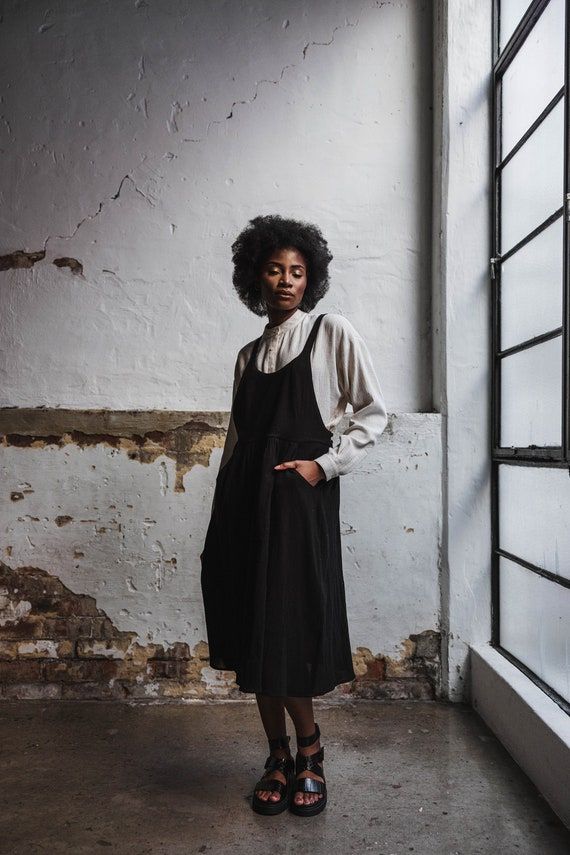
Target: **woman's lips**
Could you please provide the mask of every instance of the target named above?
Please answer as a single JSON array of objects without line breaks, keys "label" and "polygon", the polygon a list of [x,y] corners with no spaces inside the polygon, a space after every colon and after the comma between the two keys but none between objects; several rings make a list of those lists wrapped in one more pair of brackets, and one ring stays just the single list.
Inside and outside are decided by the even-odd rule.
[{"label": "woman's lips", "polygon": [[289,293],[281,292],[277,294],[278,299],[279,298],[286,298],[288,299],[293,297],[293,294]]}]

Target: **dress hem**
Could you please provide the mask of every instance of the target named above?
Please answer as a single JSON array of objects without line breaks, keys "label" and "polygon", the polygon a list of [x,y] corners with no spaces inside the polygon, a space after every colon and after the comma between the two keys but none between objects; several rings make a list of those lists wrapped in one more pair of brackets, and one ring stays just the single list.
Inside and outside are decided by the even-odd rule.
[{"label": "dress hem", "polygon": [[321,690],[314,690],[310,693],[303,693],[292,691],[278,693],[256,689],[250,689],[238,684],[239,691],[245,694],[262,694],[269,697],[302,697],[313,698],[325,695],[331,692],[338,686],[347,683],[352,682],[356,679],[356,675],[351,677],[347,676],[346,679],[340,678],[336,678],[333,683]]},{"label": "dress hem", "polygon": [[[352,682],[356,679],[356,675],[353,670],[352,672],[341,673],[335,677],[331,683],[326,684],[324,688],[316,688],[309,692],[288,691],[282,692],[268,691],[257,687],[248,687],[244,682],[240,682],[236,675],[236,683],[240,692],[246,694],[261,694],[272,697],[318,697],[329,693],[334,690],[337,686],[347,683]],[[236,672],[234,668],[229,667],[222,668],[218,668],[210,663],[210,667],[215,670]]]}]

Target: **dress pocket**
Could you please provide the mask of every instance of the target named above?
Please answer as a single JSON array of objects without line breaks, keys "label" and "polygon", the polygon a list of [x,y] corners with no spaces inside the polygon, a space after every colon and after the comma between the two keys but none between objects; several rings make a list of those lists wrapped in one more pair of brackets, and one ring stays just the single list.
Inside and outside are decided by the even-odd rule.
[{"label": "dress pocket", "polygon": [[316,487],[309,483],[305,477],[297,470],[297,469],[293,468],[289,470],[296,476],[296,477],[302,481],[306,488],[312,491],[315,490]]}]

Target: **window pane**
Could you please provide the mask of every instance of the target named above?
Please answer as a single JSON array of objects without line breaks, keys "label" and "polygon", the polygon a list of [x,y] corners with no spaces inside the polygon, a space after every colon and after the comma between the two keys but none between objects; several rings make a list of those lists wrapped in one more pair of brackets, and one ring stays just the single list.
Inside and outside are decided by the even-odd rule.
[{"label": "window pane", "polygon": [[562,259],[563,241],[563,218],[561,217],[503,263],[501,270],[501,349],[506,349],[516,344],[562,325],[563,263]]},{"label": "window pane", "polygon": [[530,3],[530,0],[501,0],[500,5],[500,36],[499,41],[501,50],[503,49],[523,16]]},{"label": "window pane", "polygon": [[563,98],[501,172],[501,250],[503,254],[563,204],[563,153],[564,131],[563,121],[564,103]]},{"label": "window pane", "polygon": [[561,446],[562,358],[562,336],[556,338],[503,358],[501,369],[501,446],[527,447],[531,445],[544,446]]},{"label": "window pane", "polygon": [[535,467],[502,464],[499,468],[499,521],[500,547],[541,568],[570,579],[570,528],[568,521],[570,514],[570,479],[567,470],[557,468]]},{"label": "window pane", "polygon": [[570,701],[570,658],[567,653],[570,648],[570,590],[546,579],[502,557],[500,561],[500,644],[519,659],[547,684],[566,700]]},{"label": "window pane", "polygon": [[564,83],[564,0],[551,0],[548,4],[503,76],[502,89],[502,157],[506,156],[510,150],[541,112]]}]

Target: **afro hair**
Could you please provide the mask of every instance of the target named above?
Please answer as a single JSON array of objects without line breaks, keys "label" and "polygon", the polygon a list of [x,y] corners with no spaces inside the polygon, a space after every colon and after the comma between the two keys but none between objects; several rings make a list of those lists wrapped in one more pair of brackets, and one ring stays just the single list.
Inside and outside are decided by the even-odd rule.
[{"label": "afro hair", "polygon": [[241,301],[254,313],[260,316],[266,315],[267,311],[259,284],[262,265],[275,250],[294,248],[304,256],[307,266],[307,285],[299,309],[310,312],[326,293],[329,286],[328,266],[333,257],[329,251],[327,243],[318,227],[312,224],[292,219],[286,219],[278,215],[266,215],[253,218],[238,236],[232,246],[232,258],[234,266],[233,283]]}]

